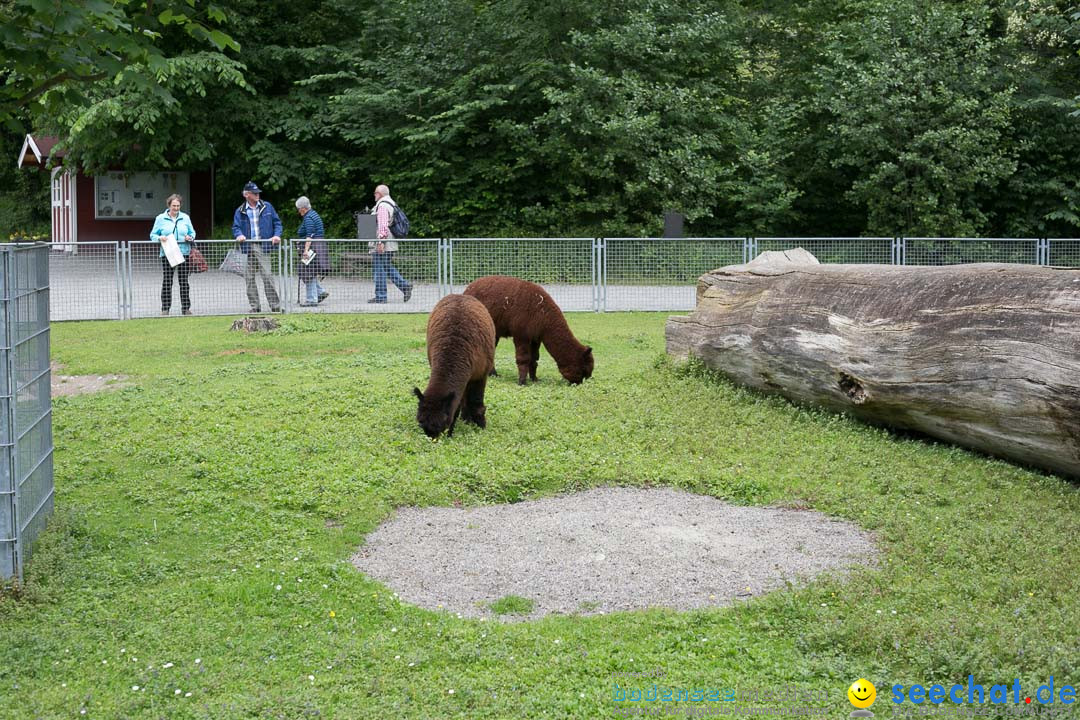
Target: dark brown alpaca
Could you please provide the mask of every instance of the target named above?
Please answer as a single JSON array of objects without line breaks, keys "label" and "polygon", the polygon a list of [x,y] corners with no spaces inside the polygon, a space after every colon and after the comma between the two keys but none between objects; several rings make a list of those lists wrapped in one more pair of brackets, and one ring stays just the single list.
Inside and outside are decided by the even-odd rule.
[{"label": "dark brown alpaca", "polygon": [[524,385],[528,376],[535,382],[541,342],[555,361],[563,377],[572,384],[580,383],[592,374],[594,362],[591,348],[580,343],[573,335],[560,308],[542,287],[534,283],[511,277],[494,275],[479,278],[467,286],[464,293],[481,301],[493,319],[497,337],[513,337],[520,385]]},{"label": "dark brown alpaca", "polygon": [[495,329],[489,313],[477,299],[452,293],[439,301],[430,315],[427,327],[427,352],[431,373],[426,391],[413,387],[419,401],[416,419],[426,434],[433,439],[445,430],[451,435],[459,412],[464,421],[473,423],[484,429],[486,425],[484,395],[487,378],[494,367]]}]

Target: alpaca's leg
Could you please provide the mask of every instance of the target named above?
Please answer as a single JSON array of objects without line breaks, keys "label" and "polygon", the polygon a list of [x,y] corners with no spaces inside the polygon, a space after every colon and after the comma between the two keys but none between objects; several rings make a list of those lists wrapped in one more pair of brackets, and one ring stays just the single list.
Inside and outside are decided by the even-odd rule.
[{"label": "alpaca's leg", "polygon": [[486,384],[486,377],[479,380],[472,381],[466,386],[465,397],[465,406],[462,413],[462,417],[463,421],[474,423],[481,428],[486,428],[486,409],[484,403],[484,395]]},{"label": "alpaca's leg", "polygon": [[518,369],[518,385],[525,385],[527,381],[532,363],[532,355],[531,344],[529,340],[525,338],[521,339],[514,337],[515,349],[515,356]]},{"label": "alpaca's leg", "polygon": [[540,346],[541,344],[539,340],[534,340],[531,345],[530,376],[533,381],[537,381],[537,368],[539,357]]},{"label": "alpaca's leg", "polygon": [[[498,374],[494,364],[493,364],[492,368],[489,374],[489,376],[497,376]],[[498,343],[500,338],[496,335],[495,344],[496,349],[497,349]]]},{"label": "alpaca's leg", "polygon": [[450,424],[447,430],[447,437],[452,436],[456,421],[461,410],[461,404],[458,404],[454,411]]}]

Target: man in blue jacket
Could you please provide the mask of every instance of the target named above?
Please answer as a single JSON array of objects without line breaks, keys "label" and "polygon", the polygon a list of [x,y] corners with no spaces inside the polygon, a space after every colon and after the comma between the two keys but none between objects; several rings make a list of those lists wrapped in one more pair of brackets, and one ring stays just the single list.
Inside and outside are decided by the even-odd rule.
[{"label": "man in blue jacket", "polygon": [[280,300],[274,285],[269,254],[275,251],[277,245],[281,242],[282,222],[271,204],[260,199],[261,189],[253,182],[247,182],[243,191],[245,202],[235,210],[232,228],[233,235],[241,250],[248,257],[245,272],[248,299],[253,313],[261,312],[256,276],[262,277],[267,302],[272,312],[280,312]]}]

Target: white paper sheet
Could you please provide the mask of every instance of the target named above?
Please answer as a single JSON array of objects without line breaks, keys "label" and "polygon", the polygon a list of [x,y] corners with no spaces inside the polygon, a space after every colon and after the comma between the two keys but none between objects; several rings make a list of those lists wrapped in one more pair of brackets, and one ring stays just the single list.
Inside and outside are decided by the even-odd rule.
[{"label": "white paper sheet", "polygon": [[166,235],[163,245],[165,256],[169,262],[171,267],[175,267],[184,262],[185,258],[179,247],[174,234]]}]

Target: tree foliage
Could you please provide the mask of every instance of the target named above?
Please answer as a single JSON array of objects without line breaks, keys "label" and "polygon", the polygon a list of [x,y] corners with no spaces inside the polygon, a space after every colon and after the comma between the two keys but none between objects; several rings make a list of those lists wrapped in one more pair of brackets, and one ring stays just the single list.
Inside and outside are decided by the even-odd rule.
[{"label": "tree foliage", "polygon": [[160,82],[160,74],[166,71],[166,54],[160,41],[167,26],[175,26],[200,43],[210,45],[219,51],[226,48],[239,49],[235,41],[212,24],[226,19],[224,11],[217,5],[188,0],[6,0],[0,4],[0,69],[5,81],[0,87],[0,119],[13,125],[18,123],[17,108],[27,108],[39,116],[66,110],[92,100],[87,91],[104,82],[130,82],[147,91],[155,91],[163,101],[169,97],[168,87]]},{"label": "tree foliage", "polygon": [[995,42],[988,32],[989,14],[984,8],[897,0],[883,7],[858,3],[851,17],[836,23],[824,37],[823,60],[816,73],[820,106],[828,117],[822,142],[833,167],[850,178],[846,197],[862,210],[866,219],[865,232],[874,235],[916,235],[977,236],[989,230],[987,195],[1015,170],[1014,148],[1003,140],[1009,126],[1013,91],[995,71]]},{"label": "tree foliage", "polygon": [[[385,181],[410,212],[416,235],[641,235],[658,233],[665,209],[685,212],[691,232],[702,235],[1068,235],[1080,224],[1080,173],[1074,166],[1080,143],[1076,106],[1080,25],[1067,4],[1056,0],[966,0],[931,4],[908,0],[816,0],[796,4],[761,0],[631,0],[613,5],[570,0],[396,0],[361,6],[339,0],[315,0],[302,6],[282,0],[233,0],[220,7],[184,0],[153,4],[81,2],[62,13],[50,30],[79,37],[80,59],[24,47],[6,59],[8,103],[32,95],[83,166],[180,167],[216,166],[219,198],[236,197],[244,181],[255,178],[279,206],[302,193],[310,196],[334,234],[351,234],[351,213],[369,204],[373,185]],[[43,32],[48,0],[10,0],[2,7],[19,11],[17,27]],[[97,33],[120,35],[125,41],[108,49]],[[233,203],[218,201],[223,219]],[[28,67],[43,66],[31,84]]]}]

